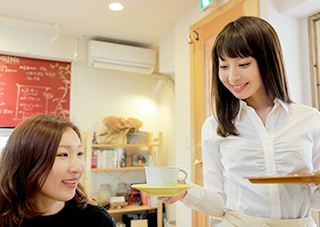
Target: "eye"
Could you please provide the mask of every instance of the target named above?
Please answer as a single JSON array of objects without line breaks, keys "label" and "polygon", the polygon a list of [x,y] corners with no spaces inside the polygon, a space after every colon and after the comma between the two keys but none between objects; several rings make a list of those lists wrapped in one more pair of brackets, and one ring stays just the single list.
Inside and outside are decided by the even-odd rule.
[{"label": "eye", "polygon": [[81,150],[79,153],[78,151],[78,156],[83,156],[84,154]]},{"label": "eye", "polygon": [[56,155],[59,157],[68,157],[68,154],[66,153],[61,153]]},{"label": "eye", "polygon": [[228,66],[220,65],[221,70],[222,69],[226,69],[227,67]]},{"label": "eye", "polygon": [[240,67],[245,67],[249,65],[250,65],[250,63],[246,63],[244,64],[239,64]]}]

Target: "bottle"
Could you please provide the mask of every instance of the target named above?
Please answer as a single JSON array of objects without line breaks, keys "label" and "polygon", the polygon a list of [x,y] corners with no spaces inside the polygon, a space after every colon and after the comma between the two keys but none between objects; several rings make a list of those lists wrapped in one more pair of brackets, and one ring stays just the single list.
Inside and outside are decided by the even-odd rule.
[{"label": "bottle", "polygon": [[96,133],[97,132],[93,132],[93,137],[92,144],[97,144]]}]

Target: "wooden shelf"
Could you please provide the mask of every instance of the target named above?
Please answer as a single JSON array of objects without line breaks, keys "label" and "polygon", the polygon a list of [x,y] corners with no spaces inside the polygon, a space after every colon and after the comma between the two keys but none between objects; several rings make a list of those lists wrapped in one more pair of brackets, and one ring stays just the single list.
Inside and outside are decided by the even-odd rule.
[{"label": "wooden shelf", "polygon": [[[120,177],[127,171],[140,170],[139,174],[143,174],[142,170],[144,170],[145,166],[133,166],[117,168],[97,168],[91,169],[92,153],[93,150],[109,148],[125,148],[123,149],[129,148],[127,152],[132,152],[136,150],[138,153],[143,151],[140,151],[139,147],[143,147],[148,148],[148,153],[152,156],[153,160],[157,166],[162,166],[162,134],[163,133],[159,132],[159,137],[153,139],[151,143],[143,144],[127,144],[123,145],[117,144],[92,144],[93,136],[93,131],[89,130],[82,133],[82,144],[85,152],[86,168],[84,175],[81,180],[81,182],[85,187],[87,193],[89,197],[92,196],[90,188],[91,186],[91,173],[93,172],[97,173],[94,175],[98,176],[100,172],[123,171],[123,174],[121,172],[120,176],[113,176],[111,173],[110,175],[116,179]],[[157,227],[163,227],[162,219],[163,205],[160,200],[157,207],[153,207],[134,205],[130,205],[124,208],[120,209],[111,209],[107,211],[111,214],[118,214],[132,212],[137,212],[137,213],[150,210],[155,210],[157,214]]]},{"label": "wooden shelf", "polygon": [[91,170],[92,172],[107,171],[120,171],[135,170],[144,170],[145,167],[143,166],[132,166],[130,167],[113,168],[92,168]]},{"label": "wooden shelf", "polygon": [[159,144],[157,143],[150,143],[146,144],[127,144],[123,145],[119,144],[92,144],[91,146],[92,148],[107,147],[111,148],[118,147],[141,147],[145,146],[146,147],[159,146]]},{"label": "wooden shelf", "polygon": [[135,212],[137,211],[154,210],[160,208],[158,207],[151,207],[145,206],[133,205],[129,205],[124,208],[118,209],[110,209],[107,211],[111,214],[118,213]]}]

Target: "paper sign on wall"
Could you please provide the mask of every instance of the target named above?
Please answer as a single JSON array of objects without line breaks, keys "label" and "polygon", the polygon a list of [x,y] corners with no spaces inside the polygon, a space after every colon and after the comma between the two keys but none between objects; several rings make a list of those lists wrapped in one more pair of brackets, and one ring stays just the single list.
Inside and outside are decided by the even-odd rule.
[{"label": "paper sign on wall", "polygon": [[28,117],[40,114],[48,114],[69,118],[70,112],[70,96],[71,74],[71,63],[28,58],[6,55],[0,55],[0,127],[14,127]]}]

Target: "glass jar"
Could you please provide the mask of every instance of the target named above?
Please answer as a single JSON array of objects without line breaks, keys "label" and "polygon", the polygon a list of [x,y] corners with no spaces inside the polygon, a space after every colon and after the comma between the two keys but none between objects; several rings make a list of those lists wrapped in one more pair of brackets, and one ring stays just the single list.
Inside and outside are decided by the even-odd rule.
[{"label": "glass jar", "polygon": [[121,182],[118,185],[118,186],[115,191],[117,197],[118,196],[123,196],[125,197],[125,201],[128,202],[130,193],[131,192],[130,188],[127,183]]},{"label": "glass jar", "polygon": [[112,192],[112,186],[108,184],[101,184],[101,186],[99,190],[93,196],[93,197],[100,206],[104,206],[106,204],[110,202],[110,198],[111,198],[113,193]]}]

